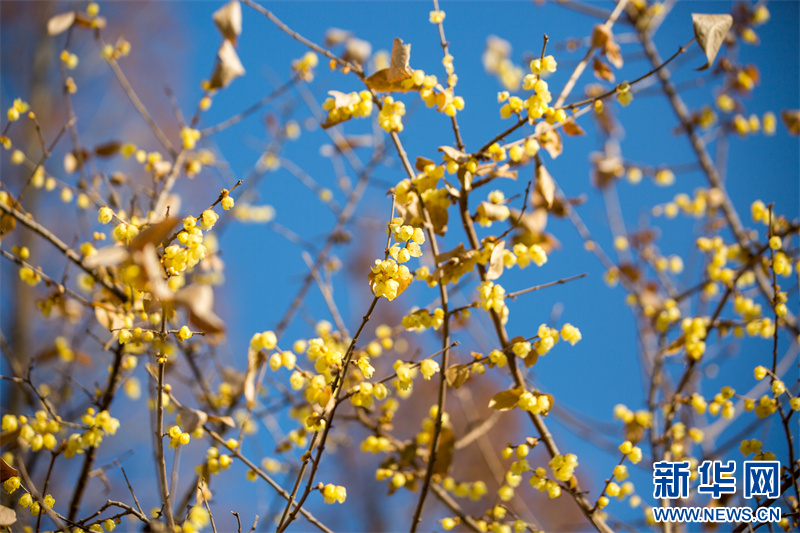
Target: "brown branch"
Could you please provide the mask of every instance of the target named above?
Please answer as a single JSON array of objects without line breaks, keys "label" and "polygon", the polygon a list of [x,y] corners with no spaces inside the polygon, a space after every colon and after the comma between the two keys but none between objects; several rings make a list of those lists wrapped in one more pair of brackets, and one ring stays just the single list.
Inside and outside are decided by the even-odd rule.
[{"label": "brown branch", "polygon": [[126,298],[124,292],[114,285],[107,279],[99,275],[92,269],[88,267],[78,253],[73,250],[65,243],[48,229],[33,220],[33,218],[25,215],[19,211],[0,202],[0,211],[12,216],[24,225],[47,240],[62,252],[66,257],[72,261],[120,299],[124,301]]}]

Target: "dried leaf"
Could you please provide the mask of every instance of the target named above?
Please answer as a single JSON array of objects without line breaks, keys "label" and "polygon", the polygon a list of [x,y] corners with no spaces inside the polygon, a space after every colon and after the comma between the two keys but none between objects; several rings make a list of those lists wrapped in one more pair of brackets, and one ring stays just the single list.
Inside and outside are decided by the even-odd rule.
[{"label": "dried leaf", "polygon": [[393,45],[389,67],[376,72],[365,80],[367,87],[378,92],[386,92],[416,90],[414,87],[404,87],[402,82],[411,77],[414,71],[409,67],[410,53],[410,44],[403,44],[402,40],[398,38],[394,38]]},{"label": "dried leaf", "polygon": [[233,0],[223,6],[214,13],[212,18],[223,37],[235,45],[242,30],[242,15],[241,6],[238,0]]},{"label": "dried leaf", "polygon": [[245,74],[245,70],[237,54],[233,45],[230,41],[224,40],[217,54],[218,62],[209,82],[209,89],[217,89],[226,87],[235,79]]},{"label": "dried leaf", "polygon": [[556,129],[551,129],[550,125],[543,121],[538,123],[535,128],[535,132],[538,137],[539,141],[541,147],[545,149],[554,160],[562,153],[563,147],[560,135]]},{"label": "dried leaf", "polygon": [[100,157],[108,157],[113,155],[117,153],[122,146],[120,142],[116,141],[109,141],[109,142],[99,145],[94,148],[94,154]]},{"label": "dried leaf", "polygon": [[615,67],[619,69],[623,67],[623,59],[619,45],[613,42],[610,42],[606,49],[605,55],[607,60]]},{"label": "dried leaf", "polygon": [[9,527],[17,521],[16,514],[15,510],[12,509],[3,505],[0,505],[0,527]]},{"label": "dried leaf", "polygon": [[73,11],[64,13],[53,16],[48,20],[47,27],[48,34],[52,36],[62,33],[71,27],[75,21],[76,17],[76,13]]},{"label": "dried leaf", "polygon": [[129,258],[129,252],[127,248],[123,246],[114,245],[100,248],[97,252],[85,258],[83,263],[90,268],[95,268],[99,266],[110,266],[120,264]]},{"label": "dried leaf", "polygon": [[504,266],[503,255],[504,257],[505,241],[497,242],[491,252],[489,268],[486,273],[486,279],[491,281],[499,278],[502,274]]},{"label": "dried leaf", "polygon": [[465,153],[450,146],[440,146],[437,150],[442,152],[450,159],[454,161],[459,164],[464,164],[469,160],[469,156]]},{"label": "dried leaf", "polygon": [[488,179],[502,178],[506,178],[516,180],[518,176],[518,172],[515,170],[510,170],[510,165],[508,164],[501,165],[503,166],[493,168],[488,174]]},{"label": "dried leaf", "polygon": [[641,275],[640,269],[632,263],[624,263],[619,266],[620,271],[630,282],[635,283],[640,279]]},{"label": "dried leaf", "polygon": [[[613,34],[610,28],[603,25],[596,25],[593,30],[592,39],[592,46],[601,50],[608,60],[618,69],[623,66],[623,62],[620,48],[618,44],[614,41]],[[598,61],[596,57],[595,62]]]},{"label": "dried leaf", "polygon": [[629,440],[632,444],[636,444],[641,441],[644,436],[644,427],[638,423],[634,420],[633,422],[626,424],[625,431],[625,440]]},{"label": "dried leaf", "polygon": [[441,264],[454,258],[464,258],[467,251],[464,246],[463,243],[459,243],[455,248],[447,252],[443,252],[436,256],[436,263]]},{"label": "dried leaf", "polygon": [[206,333],[216,334],[225,332],[225,322],[213,312],[213,290],[210,285],[200,284],[192,284],[180,290],[175,297],[175,302],[180,305],[184,306],[188,309],[190,322]]},{"label": "dried leaf", "polygon": [[603,188],[617,179],[621,178],[624,174],[625,169],[621,158],[616,155],[609,155],[602,153],[594,153],[591,158],[594,164],[592,176],[592,182],[595,187]]},{"label": "dried leaf", "polygon": [[345,49],[342,58],[346,61],[353,61],[360,64],[365,64],[369,58],[372,52],[372,45],[367,41],[353,37],[349,37],[345,43]]},{"label": "dried leaf", "polygon": [[387,79],[390,83],[401,81],[410,78],[414,71],[409,67],[411,44],[403,44],[402,39],[394,37]]},{"label": "dried leaf", "polygon": [[160,222],[151,225],[141,232],[131,241],[130,246],[131,250],[139,250],[144,248],[148,243],[158,247],[171,233],[180,219],[171,217],[165,219]]},{"label": "dried leaf", "polygon": [[[422,226],[425,222],[422,216],[420,203],[417,195],[413,195],[410,201],[406,204],[398,203],[396,207],[400,217],[403,218],[405,223],[416,226]],[[447,230],[447,225],[449,216],[446,208],[428,204],[427,208],[433,230],[437,235],[444,236]]]},{"label": "dried leaf", "polygon": [[543,164],[537,164],[536,169],[536,183],[537,191],[541,194],[545,201],[548,208],[549,208],[553,205],[555,193],[555,183],[549,172]]},{"label": "dried leaf", "polygon": [[599,79],[608,81],[613,83],[615,80],[614,74],[609,65],[600,60],[599,58],[595,57],[593,61],[593,72],[595,76]]},{"label": "dried leaf", "polygon": [[419,172],[423,172],[425,167],[430,164],[434,164],[434,161],[430,159],[424,157],[418,156],[416,159],[415,163],[415,167]]},{"label": "dried leaf", "polygon": [[208,422],[221,423],[233,428],[236,426],[234,419],[230,416],[218,416],[208,415]]},{"label": "dried leaf", "polygon": [[501,391],[493,396],[489,403],[488,407],[496,410],[503,411],[509,410],[515,407],[522,393],[522,388],[513,388],[515,389]]},{"label": "dried leaf", "polygon": [[540,207],[531,212],[525,212],[521,218],[518,210],[512,210],[511,217],[518,229],[513,240],[514,244],[521,243],[527,246],[537,243],[541,240],[541,236],[547,223],[548,213],[546,207]]},{"label": "dried leaf", "polygon": [[202,427],[209,418],[206,413],[200,410],[189,408],[184,406],[180,408],[179,412],[180,416],[180,424],[183,431],[190,433],[194,432],[197,428]]},{"label": "dried leaf", "polygon": [[435,461],[432,470],[433,475],[443,476],[447,475],[453,460],[456,440],[455,435],[452,429],[448,427],[442,427],[440,432]]},{"label": "dried leaf", "polygon": [[98,323],[109,331],[118,329],[124,326],[125,321],[123,317],[119,314],[101,304],[97,304],[95,307],[95,316]]},{"label": "dried leaf", "polygon": [[667,356],[674,355],[680,352],[685,344],[685,339],[684,335],[681,335],[667,345],[663,350],[663,355]]},{"label": "dried leaf", "polygon": [[347,38],[351,37],[351,32],[338,28],[329,28],[325,34],[325,47],[332,47],[345,42]]},{"label": "dried leaf", "polygon": [[8,479],[12,477],[18,477],[19,473],[16,469],[9,465],[4,459],[0,458],[0,483],[4,483]]},{"label": "dried leaf", "polygon": [[523,360],[526,366],[526,367],[530,367],[534,365],[535,365],[538,360],[539,356],[537,351],[535,350],[531,350],[528,354]]},{"label": "dried leaf", "polygon": [[781,117],[789,133],[793,135],[800,135],[800,110],[781,110]]},{"label": "dried leaf", "polygon": [[254,350],[253,348],[249,348],[248,353],[248,363],[247,370],[244,377],[243,390],[243,394],[249,405],[255,405],[256,399],[256,393],[255,382],[257,375],[258,368],[263,360],[263,357],[260,350]]},{"label": "dried leaf", "polygon": [[699,14],[693,13],[692,18],[695,37],[698,43],[703,50],[707,58],[707,63],[696,70],[704,70],[709,68],[712,64],[733,22],[732,16],[728,14]]},{"label": "dried leaf", "polygon": [[461,387],[466,380],[470,377],[469,365],[460,364],[456,364],[447,368],[445,372],[445,377],[448,385],[457,389]]},{"label": "dried leaf", "polygon": [[597,48],[605,52],[608,41],[613,41],[613,35],[611,29],[604,24],[598,24],[594,26],[591,39],[591,44],[593,48]]}]

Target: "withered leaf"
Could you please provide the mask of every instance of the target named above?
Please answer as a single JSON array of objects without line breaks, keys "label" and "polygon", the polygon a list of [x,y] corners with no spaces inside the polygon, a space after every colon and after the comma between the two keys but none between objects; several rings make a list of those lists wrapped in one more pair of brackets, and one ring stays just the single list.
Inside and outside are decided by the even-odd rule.
[{"label": "withered leaf", "polygon": [[493,396],[489,403],[488,407],[496,410],[503,411],[509,410],[515,407],[523,391],[521,388],[513,388],[515,389],[501,391]]},{"label": "withered leaf", "polygon": [[103,157],[108,157],[113,155],[118,152],[121,147],[121,143],[117,141],[109,141],[109,142],[99,145],[94,148],[94,152],[96,156]]},{"label": "withered leaf", "polygon": [[789,133],[793,135],[800,135],[800,110],[781,110],[781,117]]},{"label": "withered leaf", "polygon": [[611,155],[603,153],[596,153],[591,155],[591,159],[594,164],[592,175],[592,182],[595,187],[603,188],[624,175],[624,167],[622,159],[616,155]]},{"label": "withered leaf", "polygon": [[130,243],[131,250],[138,250],[143,249],[145,245],[150,244],[158,247],[167,236],[171,234],[179,220],[177,217],[169,217],[155,224],[148,226],[145,230],[140,232]]},{"label": "withered leaf", "polygon": [[504,257],[505,241],[497,242],[491,252],[489,268],[486,273],[486,279],[491,281],[499,278],[502,274],[504,266],[503,255]]},{"label": "withered leaf", "polygon": [[47,27],[48,34],[52,36],[62,33],[71,27],[75,21],[76,17],[76,13],[73,11],[64,13],[53,16],[48,20]]},{"label": "withered leaf", "polygon": [[338,28],[332,27],[327,30],[325,34],[325,47],[331,47],[340,44],[352,35],[349,31]]},{"label": "withered leaf", "polygon": [[226,39],[222,44],[217,55],[218,60],[214,71],[209,82],[209,89],[217,89],[226,87],[235,79],[245,74],[245,70],[238,56],[232,43]]},{"label": "withered leaf", "polygon": [[407,79],[413,74],[413,70],[409,65],[411,44],[403,44],[402,39],[395,37],[393,43],[390,61],[390,65],[388,69],[387,81],[391,83],[401,81]]},{"label": "withered leaf", "polygon": [[612,65],[618,69],[622,68],[623,64],[623,59],[619,45],[611,41],[607,47],[605,54],[606,58]]},{"label": "withered leaf", "polygon": [[123,327],[125,322],[124,317],[101,304],[95,304],[95,315],[96,319],[100,325],[109,330],[115,330]]},{"label": "withered leaf", "polygon": [[531,350],[528,354],[523,360],[526,366],[526,367],[530,367],[536,364],[538,361],[539,356],[537,351],[535,350]]},{"label": "withered leaf", "polygon": [[456,440],[455,435],[452,429],[448,427],[442,427],[440,433],[436,454],[436,458],[432,470],[433,475],[443,476],[447,475],[453,460]]},{"label": "withered leaf", "polygon": [[0,447],[3,447],[11,443],[15,443],[19,437],[20,433],[20,428],[15,429],[17,430],[11,431],[7,431],[0,433]]},{"label": "withered leaf", "polygon": [[450,159],[454,161],[459,164],[465,163],[469,160],[469,156],[465,153],[451,146],[440,146],[437,150],[442,152]]},{"label": "withered leaf", "polygon": [[620,271],[630,282],[635,283],[639,280],[641,275],[640,271],[638,267],[630,263],[624,263],[619,266]]},{"label": "withered leaf", "polygon": [[4,483],[8,479],[12,477],[18,477],[20,473],[16,469],[9,465],[4,459],[0,458],[0,483]]},{"label": "withered leaf", "polygon": [[424,171],[424,169],[427,165],[434,164],[434,161],[430,159],[420,156],[419,155],[416,159],[415,164],[415,168],[420,172]]},{"label": "withered leaf", "polygon": [[189,312],[189,321],[206,333],[215,334],[223,333],[225,330],[225,322],[215,314],[213,310],[213,289],[208,285],[195,283],[181,289],[175,296],[175,302],[179,305],[185,306]]},{"label": "withered leaf", "polygon": [[369,58],[372,52],[372,45],[367,41],[356,38],[352,36],[346,39],[344,52],[341,57],[346,61],[353,61],[360,64],[365,64]]},{"label": "withered leaf", "polygon": [[238,0],[233,0],[220,8],[214,13],[212,18],[218,29],[225,39],[231,42],[235,45],[242,30],[242,15],[241,6]]},{"label": "withered leaf", "polygon": [[644,436],[644,427],[638,423],[634,420],[633,422],[626,424],[625,431],[625,440],[629,440],[632,444],[636,444],[641,441]]},{"label": "withered leaf", "polygon": [[258,369],[263,360],[263,357],[260,350],[249,348],[248,351],[248,362],[247,369],[244,378],[243,394],[249,405],[255,405],[256,399],[256,391],[255,382]]},{"label": "withered leaf", "polygon": [[210,422],[221,423],[233,428],[236,425],[234,419],[230,416],[220,416],[208,415],[208,421]]},{"label": "withered leaf", "polygon": [[203,411],[182,406],[179,411],[181,427],[185,432],[190,433],[194,432],[198,427],[202,427],[209,418],[207,414]]},{"label": "withered leaf", "polygon": [[406,91],[415,89],[411,87],[406,87],[401,83],[411,77],[414,71],[409,67],[410,53],[410,44],[403,44],[402,40],[398,38],[394,38],[389,68],[379,70],[365,80],[367,87],[373,90],[380,92]]},{"label": "withered leaf", "polygon": [[536,186],[538,191],[544,199],[548,208],[549,208],[553,205],[555,194],[555,183],[549,172],[543,164],[537,164],[536,169]]},{"label": "withered leaf", "polygon": [[495,168],[488,173],[488,177],[492,179],[497,178],[506,178],[516,180],[518,176],[518,172],[515,170],[510,170],[510,164],[505,164]]},{"label": "withered leaf", "polygon": [[436,262],[440,264],[457,257],[464,258],[467,252],[463,244],[464,243],[459,243],[458,246],[447,252],[443,252],[436,256]]},{"label": "withered leaf", "polygon": [[10,508],[0,504],[0,527],[9,527],[17,521],[16,515],[16,511]]},{"label": "withered leaf", "polygon": [[603,24],[598,24],[594,26],[591,38],[591,44],[593,48],[597,48],[604,51],[608,42],[613,40],[613,35],[610,28]]},{"label": "withered leaf", "polygon": [[707,58],[707,63],[696,70],[704,70],[709,68],[712,64],[733,22],[733,17],[729,14],[699,14],[693,13],[692,17],[694,33],[698,43],[703,50]]},{"label": "withered leaf", "polygon": [[600,60],[599,58],[595,57],[593,61],[593,72],[595,76],[599,79],[608,81],[613,83],[615,80],[614,74],[609,65]]},{"label": "withered leaf", "polygon": [[513,240],[514,244],[521,243],[529,246],[538,242],[543,231],[546,226],[548,214],[546,207],[540,207],[530,212],[525,212],[520,218],[520,212],[517,210],[512,210],[511,217],[517,227],[517,231]]},{"label": "withered leaf", "polygon": [[535,128],[535,132],[538,137],[540,146],[546,150],[553,159],[555,159],[562,153],[563,149],[562,141],[559,132],[555,129],[551,129],[551,126],[545,122],[539,122]]},{"label": "withered leaf", "polygon": [[685,344],[685,339],[684,335],[681,335],[668,344],[663,350],[663,355],[667,356],[674,355],[680,352]]},{"label": "withered leaf", "polygon": [[619,45],[614,41],[613,34],[610,28],[604,25],[596,25],[593,30],[592,37],[592,47],[599,49],[604,53],[609,61],[617,68],[621,68],[623,65],[622,57]]},{"label": "withered leaf", "polygon": [[455,364],[447,368],[445,372],[445,377],[448,385],[457,389],[461,387],[463,384],[470,376],[469,366],[462,364]]}]

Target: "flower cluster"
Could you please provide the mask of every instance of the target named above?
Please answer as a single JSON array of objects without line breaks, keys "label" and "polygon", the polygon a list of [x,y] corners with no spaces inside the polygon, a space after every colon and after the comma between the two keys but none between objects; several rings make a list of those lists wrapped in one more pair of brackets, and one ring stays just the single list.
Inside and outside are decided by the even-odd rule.
[{"label": "flower cluster", "polygon": [[334,124],[348,120],[351,118],[365,118],[371,116],[373,109],[372,93],[366,90],[359,93],[354,92],[344,95],[335,91],[333,96],[326,99],[322,104],[322,108],[328,112],[326,124]]},{"label": "flower cluster", "polygon": [[405,104],[401,101],[396,101],[390,96],[386,96],[383,101],[383,104],[378,117],[378,123],[382,129],[389,133],[403,131],[402,117],[406,114]]},{"label": "flower cluster", "polygon": [[292,61],[291,65],[292,69],[300,79],[309,82],[313,80],[313,70],[318,64],[318,56],[313,52],[309,51],[304,54],[302,58],[297,60]]},{"label": "flower cluster", "polygon": [[405,329],[420,332],[430,328],[437,330],[444,323],[444,311],[440,308],[436,308],[432,314],[425,309],[415,311],[403,317],[402,321],[402,325]]},{"label": "flower cluster", "polygon": [[168,437],[170,438],[169,447],[174,448],[178,448],[183,445],[186,445],[190,442],[191,438],[190,434],[182,431],[179,425],[173,425],[168,431]]},{"label": "flower cluster", "polygon": [[103,410],[96,414],[94,408],[87,408],[86,412],[81,418],[82,423],[89,427],[82,434],[76,433],[71,434],[67,440],[64,454],[66,458],[71,458],[78,454],[83,453],[85,449],[90,447],[97,448],[101,443],[104,436],[115,434],[120,424],[118,419],[111,417],[107,410]]}]

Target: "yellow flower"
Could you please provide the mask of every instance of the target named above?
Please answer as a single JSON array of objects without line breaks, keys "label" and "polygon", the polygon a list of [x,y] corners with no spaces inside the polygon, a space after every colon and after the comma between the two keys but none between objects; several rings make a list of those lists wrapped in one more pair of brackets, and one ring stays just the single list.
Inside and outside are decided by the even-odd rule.
[{"label": "yellow flower", "polygon": [[194,335],[193,334],[189,328],[185,325],[183,326],[182,326],[177,334],[178,339],[181,341],[186,340],[192,337]]},{"label": "yellow flower", "polygon": [[440,371],[440,365],[434,360],[429,358],[422,361],[420,366],[420,370],[425,380],[431,380],[432,376]]}]

